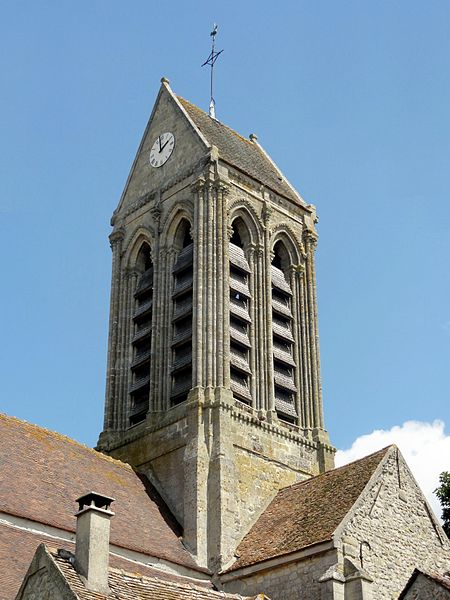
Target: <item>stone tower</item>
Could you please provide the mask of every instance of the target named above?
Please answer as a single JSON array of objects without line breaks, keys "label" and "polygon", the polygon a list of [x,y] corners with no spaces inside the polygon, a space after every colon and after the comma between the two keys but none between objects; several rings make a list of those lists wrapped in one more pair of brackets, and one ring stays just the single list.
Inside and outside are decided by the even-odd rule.
[{"label": "stone tower", "polygon": [[324,429],[321,392],[314,258],[316,240],[314,207],[304,202],[252,135],[249,141],[173,93],[164,79],[119,204],[113,215],[111,241],[113,258],[105,420],[98,447],[147,474],[184,528],[184,542],[201,564],[217,571],[230,561],[238,542],[280,488],[332,467],[334,453]]}]

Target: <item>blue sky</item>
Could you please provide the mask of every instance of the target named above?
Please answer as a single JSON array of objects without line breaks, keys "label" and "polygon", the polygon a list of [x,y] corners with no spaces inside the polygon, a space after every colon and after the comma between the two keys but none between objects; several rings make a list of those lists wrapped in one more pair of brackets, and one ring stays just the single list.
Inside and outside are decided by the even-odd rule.
[{"label": "blue sky", "polygon": [[340,0],[265,2],[121,2],[114,0],[45,1],[17,0],[0,6],[0,69],[3,87],[0,99],[0,236],[3,283],[0,310],[2,317],[1,410],[66,434],[92,446],[102,426],[110,275],[109,219],[116,206],[163,75],[169,78],[174,91],[207,110],[209,98],[208,71],[199,67],[210,51],[209,31],[214,20],[219,24],[218,49],[225,49],[217,64],[216,95],[218,118],[246,136],[252,131],[307,201],[316,204],[320,219],[317,261],[322,367],[326,422],[334,444],[348,448],[356,437],[379,428],[389,429],[408,420],[447,420],[449,401],[450,331],[450,199],[450,8],[448,0]]}]

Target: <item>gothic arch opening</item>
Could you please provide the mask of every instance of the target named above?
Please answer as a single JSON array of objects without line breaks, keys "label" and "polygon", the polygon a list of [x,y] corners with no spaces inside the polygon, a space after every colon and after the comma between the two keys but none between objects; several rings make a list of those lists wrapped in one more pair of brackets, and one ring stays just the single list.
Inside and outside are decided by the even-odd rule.
[{"label": "gothic arch opening", "polygon": [[129,420],[129,425],[134,425],[144,420],[149,408],[149,396],[152,324],[153,300],[153,267],[149,243],[143,242],[137,255],[135,266],[140,275],[137,284],[134,296],[135,304],[133,315],[132,360],[130,367],[131,372],[130,399],[131,397]]},{"label": "gothic arch opening", "polygon": [[291,262],[289,252],[282,241],[278,241],[273,248],[273,257],[271,267],[272,315],[272,330],[275,407],[279,417],[283,420],[295,423],[298,417],[295,404],[295,398],[297,390],[295,384],[295,372],[296,364],[294,358],[294,347],[292,301],[292,291],[289,279]]},{"label": "gothic arch opening", "polygon": [[192,386],[192,327],[193,305],[193,241],[190,235],[191,225],[187,219],[182,219],[174,235],[173,247],[178,253],[172,270],[173,282],[172,302],[173,308],[171,350],[172,354],[171,369],[171,381],[170,404],[173,406],[185,401]]},{"label": "gothic arch opening", "polygon": [[230,383],[233,394],[238,400],[250,405],[252,401],[250,381],[251,379],[250,354],[252,350],[250,330],[251,326],[250,305],[252,301],[250,289],[250,282],[251,270],[245,254],[245,245],[249,243],[250,239],[249,233],[242,219],[238,217],[232,222],[232,233],[229,244],[229,262],[230,276],[229,280],[230,306]]}]

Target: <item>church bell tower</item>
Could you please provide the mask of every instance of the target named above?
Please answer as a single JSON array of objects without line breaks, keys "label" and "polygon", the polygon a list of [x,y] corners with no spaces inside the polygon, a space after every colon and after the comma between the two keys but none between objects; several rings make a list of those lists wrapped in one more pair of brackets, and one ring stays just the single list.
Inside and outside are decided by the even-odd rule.
[{"label": "church bell tower", "polygon": [[129,463],[149,477],[183,527],[184,542],[200,563],[216,571],[231,562],[238,542],[280,488],[333,467],[334,452],[324,428],[321,391],[314,255],[317,240],[315,208],[305,203],[251,134],[249,141],[174,93],[164,78],[118,207],[112,217],[112,279],[104,430],[101,434],[97,448]]}]

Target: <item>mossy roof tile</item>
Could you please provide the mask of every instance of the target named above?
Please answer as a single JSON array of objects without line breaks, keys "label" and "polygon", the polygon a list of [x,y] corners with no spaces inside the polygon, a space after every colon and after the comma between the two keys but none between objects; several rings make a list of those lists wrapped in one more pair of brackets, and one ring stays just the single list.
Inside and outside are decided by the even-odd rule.
[{"label": "mossy roof tile", "polygon": [[236,552],[237,560],[228,571],[231,571],[273,558],[299,551],[309,546],[331,540],[334,532],[360,495],[377,467],[388,451],[389,447],[349,464],[281,489],[270,504],[240,543]]}]

